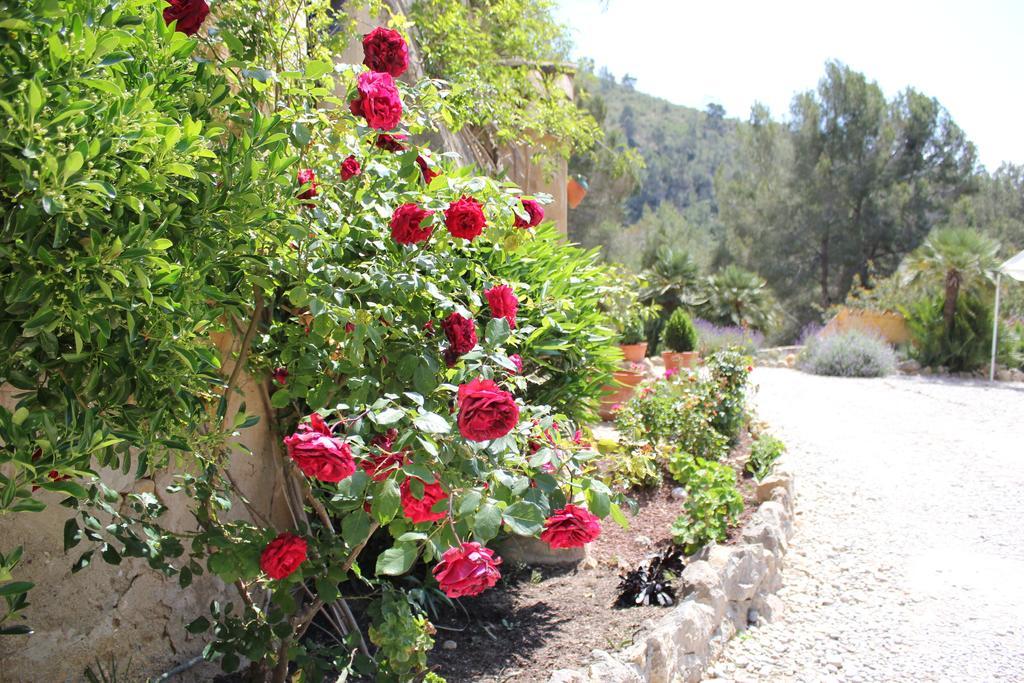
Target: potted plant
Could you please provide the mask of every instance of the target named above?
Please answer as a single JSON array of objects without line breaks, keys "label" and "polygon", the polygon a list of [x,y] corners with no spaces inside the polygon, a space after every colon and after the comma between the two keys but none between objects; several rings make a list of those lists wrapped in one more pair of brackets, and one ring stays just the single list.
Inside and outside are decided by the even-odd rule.
[{"label": "potted plant", "polygon": [[644,378],[643,368],[640,364],[626,362],[623,367],[613,373],[613,383],[603,388],[604,394],[601,399],[599,412],[602,418],[606,420],[612,419],[615,407],[628,401],[633,395],[637,386],[641,383]]},{"label": "potted plant", "polygon": [[699,356],[696,351],[698,340],[697,333],[690,317],[683,308],[677,308],[671,315],[666,323],[663,336],[666,348],[662,355],[666,370],[694,367]]},{"label": "potted plant", "polygon": [[647,321],[657,314],[656,307],[645,306],[637,301],[633,301],[623,312],[619,324],[619,346],[627,362],[634,363],[639,363],[643,361],[649,344],[646,339],[646,327]]}]

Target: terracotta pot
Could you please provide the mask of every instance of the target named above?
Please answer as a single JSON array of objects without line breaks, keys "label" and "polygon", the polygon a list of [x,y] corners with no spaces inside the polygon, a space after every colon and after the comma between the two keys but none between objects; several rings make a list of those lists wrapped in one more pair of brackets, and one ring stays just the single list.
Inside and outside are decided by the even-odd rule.
[{"label": "terracotta pot", "polygon": [[569,179],[567,183],[567,203],[570,208],[575,209],[581,202],[587,193],[587,189],[575,179]]},{"label": "terracotta pot", "polygon": [[696,366],[699,360],[699,353],[695,351],[685,352],[677,352],[665,351],[661,354],[666,370],[678,370],[684,368],[692,368]]},{"label": "terracotta pot", "polygon": [[637,363],[642,362],[645,356],[648,345],[647,341],[634,344],[619,344],[620,348],[624,356],[626,361]]},{"label": "terracotta pot", "polygon": [[625,403],[633,396],[636,386],[642,381],[644,376],[642,372],[627,370],[621,370],[613,372],[613,384],[603,387],[604,394],[601,399],[599,414],[604,420],[610,420],[613,416],[612,408],[616,405]]}]

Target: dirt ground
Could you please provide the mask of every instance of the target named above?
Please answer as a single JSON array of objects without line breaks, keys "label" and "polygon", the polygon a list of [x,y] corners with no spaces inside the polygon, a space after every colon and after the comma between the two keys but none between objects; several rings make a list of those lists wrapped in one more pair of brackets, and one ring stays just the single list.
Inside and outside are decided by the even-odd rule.
[{"label": "dirt ground", "polygon": [[[630,644],[645,620],[659,617],[665,610],[659,607],[614,608],[621,571],[634,567],[654,550],[671,542],[670,526],[681,510],[681,502],[671,496],[671,489],[677,485],[667,478],[659,489],[631,493],[639,506],[627,530],[606,519],[601,535],[588,549],[597,566],[561,568],[524,566],[503,568],[503,578],[497,587],[476,598],[459,600],[462,610],[435,621],[437,644],[429,659],[433,669],[452,683],[497,682],[537,683],[547,681],[553,670],[584,665],[593,649],[617,650]],[[726,460],[741,472],[749,453],[750,437],[744,434]],[[744,519],[752,510],[753,484],[738,474],[741,489],[748,504]]]}]

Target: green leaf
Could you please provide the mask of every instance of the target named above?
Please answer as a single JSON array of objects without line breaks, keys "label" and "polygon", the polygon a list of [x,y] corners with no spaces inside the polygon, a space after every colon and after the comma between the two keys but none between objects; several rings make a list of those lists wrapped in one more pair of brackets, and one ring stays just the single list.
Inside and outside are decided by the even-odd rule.
[{"label": "green leaf", "polygon": [[30,80],[28,87],[29,117],[33,117],[40,110],[44,101],[43,93],[38,83],[34,80]]},{"label": "green leaf", "polygon": [[71,517],[65,522],[63,534],[64,551],[66,552],[77,545],[81,541],[82,537],[75,517]]},{"label": "green leaf", "polygon": [[403,574],[411,568],[418,554],[417,544],[412,543],[398,543],[393,547],[383,552],[378,558],[375,571],[376,575],[384,575],[395,576]]},{"label": "green leaf", "polygon": [[370,519],[366,512],[360,509],[348,513],[342,521],[341,530],[343,540],[352,548],[363,542],[369,533]]},{"label": "green leaf", "polygon": [[330,604],[337,600],[340,594],[337,583],[323,578],[318,578],[315,582],[316,592],[319,598],[324,602]]},{"label": "green leaf", "polygon": [[286,389],[279,389],[271,396],[271,400],[270,402],[272,407],[279,409],[286,407],[289,403],[291,399],[290,392]]},{"label": "green leaf", "polygon": [[400,492],[398,486],[393,479],[389,478],[382,483],[373,500],[371,508],[372,515],[383,525],[391,521],[397,513],[400,506]]},{"label": "green leaf", "polygon": [[30,413],[27,407],[19,407],[14,413],[12,417],[12,421],[14,425],[19,426],[26,420]]},{"label": "green leaf", "polygon": [[314,60],[307,64],[304,71],[304,77],[312,79],[317,78],[333,70],[333,65],[327,62],[319,60]]},{"label": "green leaf", "polygon": [[20,19],[9,18],[0,21],[0,29],[7,29],[13,31],[21,30],[28,31],[32,29],[32,25],[27,21]]},{"label": "green leaf", "polygon": [[82,154],[76,150],[71,152],[64,161],[62,168],[63,179],[65,182],[73,175],[83,167],[84,163],[84,159]]},{"label": "green leaf", "polygon": [[499,346],[509,338],[511,331],[508,321],[504,318],[493,318],[488,323],[486,328],[485,337],[486,343],[492,347]]},{"label": "green leaf", "polygon": [[198,177],[193,167],[187,164],[177,162],[168,163],[164,168],[169,173],[194,179]]},{"label": "green leaf", "polygon": [[604,491],[591,488],[586,491],[587,507],[591,513],[601,518],[608,516],[610,512],[610,499],[608,494]]},{"label": "green leaf", "polygon": [[471,490],[460,498],[458,513],[461,516],[465,516],[474,511],[478,508],[482,499],[482,493],[475,490]]},{"label": "green leaf", "polygon": [[402,468],[407,475],[419,478],[425,484],[432,484],[436,479],[434,474],[427,466],[417,463],[410,463]]},{"label": "green leaf", "polygon": [[384,426],[393,424],[402,419],[405,415],[405,411],[395,408],[389,408],[377,413],[370,413],[370,417],[376,424]]},{"label": "green leaf", "polygon": [[538,534],[543,528],[544,517],[542,511],[537,505],[524,501],[519,501],[506,508],[502,516],[503,521],[509,526],[513,533],[526,536],[532,536]]},{"label": "green leaf", "polygon": [[413,422],[414,426],[419,430],[425,433],[434,434],[446,434],[451,431],[451,427],[450,423],[438,414],[431,412],[424,412],[416,417]]},{"label": "green leaf", "polygon": [[34,587],[35,583],[24,581],[16,581],[1,585],[0,586],[0,596],[6,596],[26,593]]},{"label": "green leaf", "polygon": [[610,514],[612,518],[622,529],[629,529],[629,521],[618,504],[612,504],[610,508]]},{"label": "green leaf", "polygon": [[487,503],[481,507],[474,517],[474,533],[481,541],[486,542],[496,537],[500,528],[502,517],[501,511],[494,504]]},{"label": "green leaf", "polygon": [[205,616],[200,616],[185,626],[186,631],[192,634],[197,634],[205,632],[209,628],[210,624],[209,620]]}]

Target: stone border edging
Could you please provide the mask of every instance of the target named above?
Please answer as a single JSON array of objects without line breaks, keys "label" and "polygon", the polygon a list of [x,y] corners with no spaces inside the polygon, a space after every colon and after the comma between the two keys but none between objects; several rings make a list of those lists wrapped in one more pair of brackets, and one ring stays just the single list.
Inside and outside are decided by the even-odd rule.
[{"label": "stone border edging", "polygon": [[700,681],[708,665],[719,657],[729,639],[752,624],[772,620],[783,607],[775,593],[781,586],[781,570],[793,529],[793,476],[781,461],[776,463],[771,474],[757,484],[758,509],[743,528],[740,543],[733,545],[711,545],[699,554],[700,559],[690,562],[681,574],[688,593],[666,616],[645,622],[643,631],[630,646],[613,654],[603,650],[593,650],[591,663],[583,669],[559,669],[552,674],[548,683],[668,683]]}]

